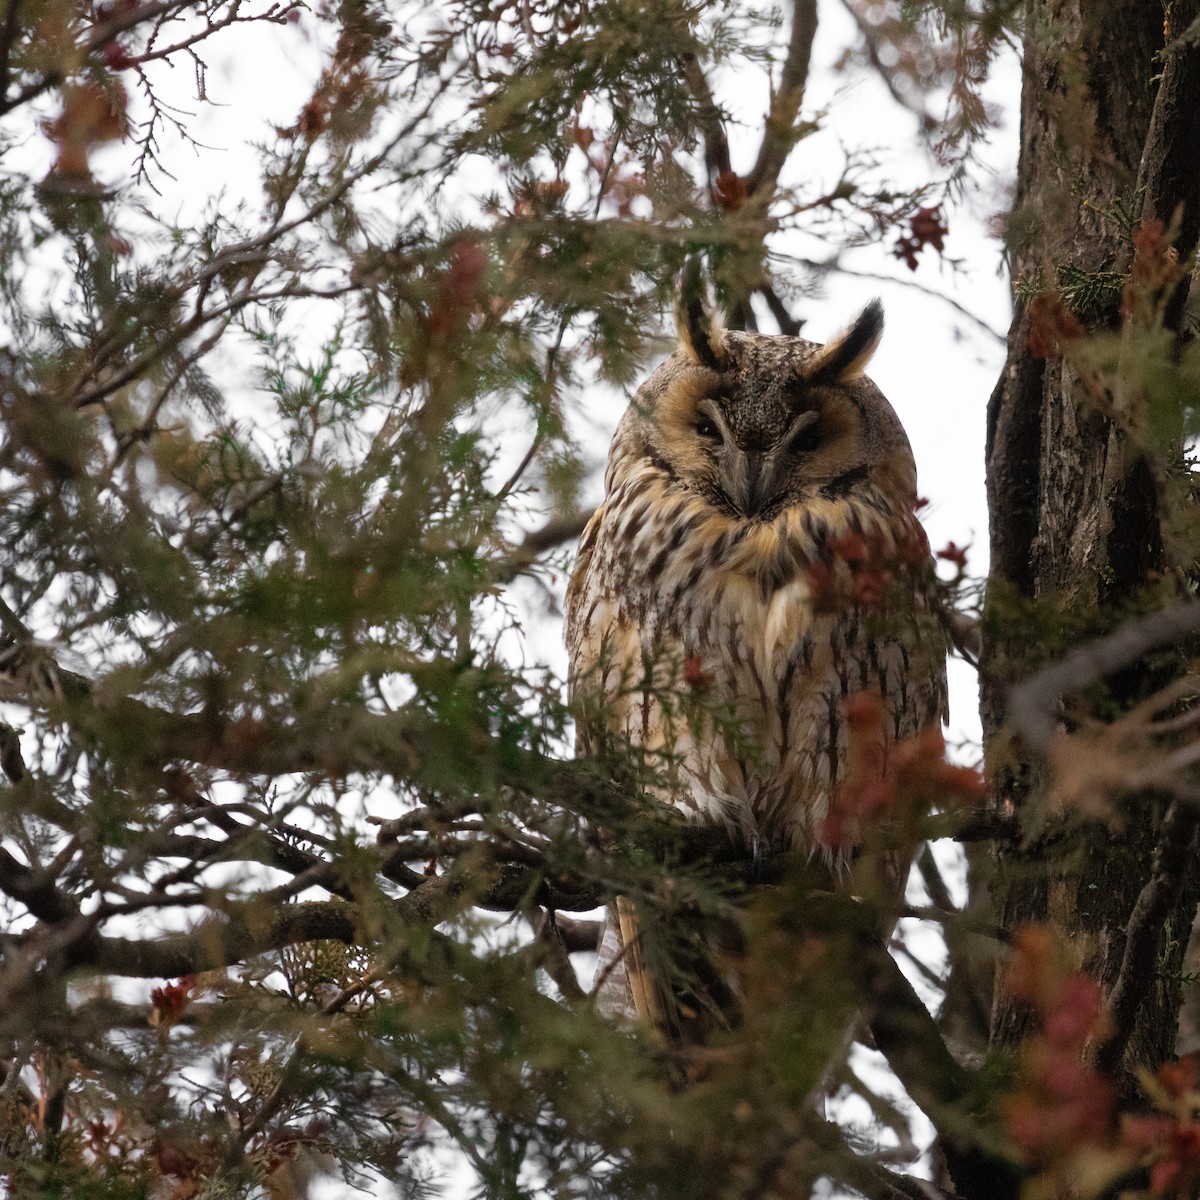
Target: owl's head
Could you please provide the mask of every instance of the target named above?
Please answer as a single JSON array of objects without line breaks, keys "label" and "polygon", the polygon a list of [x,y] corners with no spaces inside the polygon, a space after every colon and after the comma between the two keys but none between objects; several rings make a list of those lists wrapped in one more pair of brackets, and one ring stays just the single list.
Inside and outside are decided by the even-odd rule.
[{"label": "owl's head", "polygon": [[679,314],[680,346],[641,386],[626,417],[626,427],[645,456],[729,516],[747,520],[769,520],[790,505],[849,494],[874,484],[904,504],[916,499],[915,467],[909,442],[892,407],[863,372],[882,335],[883,311],[874,300],[840,336],[823,346],[799,338],[724,331],[711,324],[700,302],[684,303]]}]

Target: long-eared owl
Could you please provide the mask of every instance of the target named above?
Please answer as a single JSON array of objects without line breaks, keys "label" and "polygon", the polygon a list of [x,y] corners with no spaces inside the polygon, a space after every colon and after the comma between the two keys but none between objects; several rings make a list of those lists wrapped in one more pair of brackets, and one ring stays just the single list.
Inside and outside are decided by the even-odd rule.
[{"label": "long-eared owl", "polygon": [[[849,739],[846,699],[864,693],[873,698],[882,750],[939,723],[945,711],[945,646],[928,602],[929,547],[916,517],[916,468],[908,439],[892,407],[863,372],[882,335],[882,308],[874,301],[842,335],[823,347],[799,338],[720,331],[694,302],[680,314],[680,346],[640,387],[616,429],[607,464],[605,500],[584,531],[568,592],[566,634],[581,747],[587,749],[604,731],[658,759],[660,795],[696,820],[721,825],[746,846],[811,852],[846,770]],[[600,958],[604,1006],[647,1013],[628,959],[629,913],[618,904],[606,927]],[[712,719],[700,721],[690,695]]]}]

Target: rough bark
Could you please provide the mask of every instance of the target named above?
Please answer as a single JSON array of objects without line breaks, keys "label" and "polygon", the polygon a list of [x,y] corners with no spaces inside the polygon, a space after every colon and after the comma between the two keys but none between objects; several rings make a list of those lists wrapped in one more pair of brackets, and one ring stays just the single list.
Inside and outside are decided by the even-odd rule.
[{"label": "rough bark", "polygon": [[[1200,102],[1200,51],[1176,37],[1195,18],[1195,3],[1161,7],[1136,0],[1028,0],[1026,19],[1019,179],[1010,232],[1011,263],[1015,281],[1052,290],[1064,267],[1084,272],[1125,271],[1131,260],[1131,235],[1140,222],[1157,219],[1173,227],[1181,256],[1193,252],[1200,229],[1200,136],[1191,117]],[[1009,738],[1006,725],[1009,688],[1030,658],[1012,611],[1033,602],[1074,622],[1091,617],[1096,628],[1173,566],[1165,560],[1162,504],[1156,473],[1062,357],[1037,358],[1030,349],[1030,308],[1018,301],[1006,364],[989,406],[987,459],[993,571],[984,648],[982,706],[985,740],[996,773],[996,805],[1011,812],[1042,784],[1039,755]],[[1067,858],[1051,856],[1051,873],[1029,861],[1037,845],[1000,852],[992,887],[1006,928],[1047,920],[1077,949],[1080,961],[1110,991],[1120,978],[1131,915],[1161,864],[1160,835],[1166,803],[1160,794],[1129,797],[1123,834],[1094,833]],[[1110,1064],[1126,1097],[1137,1094],[1131,1071],[1138,1063],[1152,1066],[1172,1055],[1180,991],[1170,978],[1178,972],[1200,885],[1195,853],[1188,854],[1176,887],[1155,891],[1157,940],[1121,1062]],[[999,988],[993,1012],[992,1044],[1011,1048],[1024,1034],[1024,1017]],[[1142,662],[1109,681],[1116,702],[1140,698],[1155,682]],[[1116,303],[1110,310],[1076,314],[1092,329],[1117,326]],[[1180,321],[1183,296],[1168,307],[1167,324]]]}]

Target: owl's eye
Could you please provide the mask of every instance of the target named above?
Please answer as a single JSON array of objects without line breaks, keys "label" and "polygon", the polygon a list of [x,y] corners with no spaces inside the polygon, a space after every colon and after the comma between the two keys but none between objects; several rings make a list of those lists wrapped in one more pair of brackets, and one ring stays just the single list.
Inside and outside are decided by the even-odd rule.
[{"label": "owl's eye", "polygon": [[788,444],[788,453],[794,455],[813,451],[818,448],[820,439],[817,421],[813,422],[804,426],[793,435]]},{"label": "owl's eye", "polygon": [[718,444],[723,440],[720,430],[714,421],[709,416],[701,415],[698,419],[695,428],[697,435],[702,438]]}]

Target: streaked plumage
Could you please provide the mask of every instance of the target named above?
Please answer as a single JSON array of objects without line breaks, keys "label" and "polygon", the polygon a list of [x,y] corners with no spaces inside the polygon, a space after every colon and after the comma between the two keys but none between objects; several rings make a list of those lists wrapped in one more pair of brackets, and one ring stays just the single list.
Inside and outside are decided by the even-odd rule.
[{"label": "streaked plumage", "polygon": [[[870,692],[882,699],[884,745],[907,739],[940,721],[945,709],[944,645],[922,590],[928,577],[929,547],[914,514],[917,472],[901,422],[877,388],[861,374],[882,332],[882,312],[873,304],[844,335],[823,348],[801,339],[709,330],[695,309],[683,323],[681,347],[641,386],[615,432],[606,473],[606,499],[583,534],[567,601],[567,642],[582,746],[606,731],[658,757],[663,798],[702,821],[724,826],[741,843],[809,852],[844,772],[847,744],[844,698]],[[635,960],[611,969],[603,992],[607,1006],[647,1012]],[[599,969],[606,970],[631,934],[627,908],[609,920]]]}]

